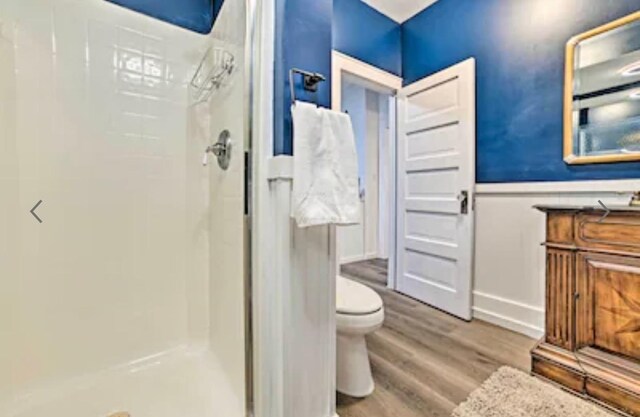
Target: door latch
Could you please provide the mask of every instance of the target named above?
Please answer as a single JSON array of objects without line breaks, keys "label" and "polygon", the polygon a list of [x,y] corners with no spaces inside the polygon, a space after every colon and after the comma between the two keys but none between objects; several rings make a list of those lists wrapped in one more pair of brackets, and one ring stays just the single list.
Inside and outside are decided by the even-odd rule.
[{"label": "door latch", "polygon": [[463,214],[468,214],[469,212],[469,192],[465,190],[463,190],[458,197],[458,199],[460,202],[460,213]]}]

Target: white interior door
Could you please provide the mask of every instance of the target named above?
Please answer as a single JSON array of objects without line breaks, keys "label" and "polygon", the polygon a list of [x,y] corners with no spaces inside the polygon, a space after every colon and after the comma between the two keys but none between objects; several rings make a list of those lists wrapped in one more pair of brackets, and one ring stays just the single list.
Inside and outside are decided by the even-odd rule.
[{"label": "white interior door", "polygon": [[396,262],[398,291],[467,320],[471,319],[471,298],[474,226],[473,199],[475,180],[475,60],[470,59],[401,89],[398,96],[397,203],[397,255]]}]

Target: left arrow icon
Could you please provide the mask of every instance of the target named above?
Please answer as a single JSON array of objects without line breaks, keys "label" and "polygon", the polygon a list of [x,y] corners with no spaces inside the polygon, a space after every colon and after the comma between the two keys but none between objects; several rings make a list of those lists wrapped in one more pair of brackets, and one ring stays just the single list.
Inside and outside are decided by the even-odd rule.
[{"label": "left arrow icon", "polygon": [[34,211],[40,206],[43,201],[41,200],[40,199],[30,211],[31,214],[37,219],[39,223],[43,223],[43,222]]}]

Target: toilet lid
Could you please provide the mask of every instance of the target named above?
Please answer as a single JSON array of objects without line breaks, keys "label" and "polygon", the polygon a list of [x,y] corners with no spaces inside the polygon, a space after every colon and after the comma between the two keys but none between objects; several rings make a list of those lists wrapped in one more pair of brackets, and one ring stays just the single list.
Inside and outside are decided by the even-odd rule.
[{"label": "toilet lid", "polygon": [[376,292],[366,286],[338,275],[336,289],[336,309],[338,314],[363,315],[374,313],[380,310],[383,306],[382,300]]}]

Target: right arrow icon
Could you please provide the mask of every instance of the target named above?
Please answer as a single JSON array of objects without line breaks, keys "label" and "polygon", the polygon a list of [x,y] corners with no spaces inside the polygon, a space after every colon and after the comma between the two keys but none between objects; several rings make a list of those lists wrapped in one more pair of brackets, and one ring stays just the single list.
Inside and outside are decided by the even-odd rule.
[{"label": "right arrow icon", "polygon": [[598,222],[600,223],[604,221],[608,216],[610,214],[610,210],[601,200],[597,200],[600,205],[605,211],[604,215],[599,220]]}]

